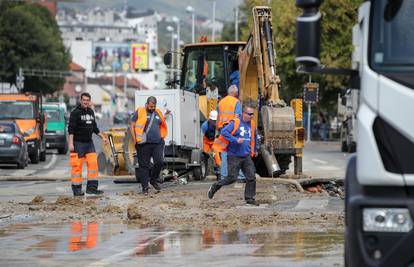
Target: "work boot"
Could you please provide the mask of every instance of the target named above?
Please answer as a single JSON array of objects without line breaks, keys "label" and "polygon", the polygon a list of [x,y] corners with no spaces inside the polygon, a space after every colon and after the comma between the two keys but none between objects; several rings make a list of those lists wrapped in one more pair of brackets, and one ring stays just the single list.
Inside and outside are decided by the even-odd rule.
[{"label": "work boot", "polygon": [[220,189],[220,187],[214,183],[214,184],[211,185],[209,191],[208,190],[208,195],[209,199],[212,199],[213,198],[215,193]]},{"label": "work boot", "polygon": [[102,190],[98,190],[98,181],[96,180],[90,180],[87,182],[87,186],[86,193],[89,194],[100,195],[104,193]]},{"label": "work boot", "polygon": [[257,201],[253,199],[247,199],[246,202],[247,205],[252,206],[259,206],[259,203],[255,202]]},{"label": "work boot", "polygon": [[149,194],[149,188],[147,187],[142,187],[142,194],[146,196]]},{"label": "work boot", "polygon": [[158,193],[162,190],[161,189],[157,182],[155,181],[151,181],[150,183],[155,190],[157,194]]},{"label": "work boot", "polygon": [[82,192],[82,185],[72,185],[72,189],[74,197],[80,196],[84,196],[84,192]]}]

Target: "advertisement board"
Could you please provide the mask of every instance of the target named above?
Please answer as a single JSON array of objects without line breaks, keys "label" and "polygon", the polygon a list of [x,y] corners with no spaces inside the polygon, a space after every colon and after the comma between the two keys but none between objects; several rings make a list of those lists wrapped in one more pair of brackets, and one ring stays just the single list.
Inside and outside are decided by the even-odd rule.
[{"label": "advertisement board", "polygon": [[92,44],[92,72],[130,72],[131,70],[131,44],[125,43],[98,42]]},{"label": "advertisement board", "polygon": [[136,71],[139,70],[144,70],[149,68],[149,47],[147,43],[134,43],[136,44],[132,44],[132,69]]}]

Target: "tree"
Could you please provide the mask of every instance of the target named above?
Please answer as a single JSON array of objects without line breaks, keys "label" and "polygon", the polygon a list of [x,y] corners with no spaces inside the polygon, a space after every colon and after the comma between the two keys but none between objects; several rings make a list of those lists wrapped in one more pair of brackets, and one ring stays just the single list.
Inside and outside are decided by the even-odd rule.
[{"label": "tree", "polygon": [[[272,10],[273,26],[273,33],[275,42],[277,58],[276,60],[278,73],[281,79],[281,97],[288,101],[293,98],[302,96],[303,90],[303,84],[308,81],[308,76],[296,73],[295,55],[296,37],[296,17],[301,14],[301,10],[295,7],[295,1],[291,0],[273,0],[271,3]],[[356,23],[357,13],[357,8],[362,2],[362,0],[345,0],[341,1],[331,0],[325,0],[321,7],[321,12],[323,17],[321,47],[321,63],[329,67],[351,67],[352,42],[352,26]],[[341,76],[327,76],[313,75],[312,79],[320,83],[320,104],[323,109],[327,110],[332,109],[336,104],[338,90],[347,86],[347,77]],[[268,1],[258,0],[245,0],[240,10],[248,20],[247,26],[243,26],[241,29],[242,36],[241,40],[246,40],[251,31],[252,19],[251,11],[253,6],[262,5],[267,5]]]},{"label": "tree", "polygon": [[[35,4],[18,3],[6,1],[0,1],[0,36],[0,74],[1,80],[14,84],[19,68],[30,69],[39,69],[61,71],[67,71],[71,60],[69,52],[64,47],[56,21],[51,15],[47,9]],[[24,83],[24,91],[40,92],[43,94],[50,94],[63,88],[64,78],[57,78],[26,76]]]}]

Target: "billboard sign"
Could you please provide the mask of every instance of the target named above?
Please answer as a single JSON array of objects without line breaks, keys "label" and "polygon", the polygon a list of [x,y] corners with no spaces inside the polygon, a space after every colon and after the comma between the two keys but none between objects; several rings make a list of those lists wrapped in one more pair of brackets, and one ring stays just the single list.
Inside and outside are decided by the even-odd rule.
[{"label": "billboard sign", "polygon": [[97,42],[94,42],[92,48],[92,68],[93,72],[120,72],[124,71],[129,73],[131,70],[129,66],[131,66],[131,45],[126,43]]},{"label": "billboard sign", "polygon": [[132,69],[137,71],[140,70],[144,70],[149,68],[149,48],[147,43],[134,43],[136,44],[132,44]]}]

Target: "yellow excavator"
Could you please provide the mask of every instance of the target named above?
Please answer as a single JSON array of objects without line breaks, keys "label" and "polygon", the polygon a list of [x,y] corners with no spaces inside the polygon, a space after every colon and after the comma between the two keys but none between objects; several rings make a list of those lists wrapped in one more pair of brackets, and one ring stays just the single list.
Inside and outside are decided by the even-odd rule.
[{"label": "yellow excavator", "polygon": [[[276,57],[274,45],[271,7],[257,6],[252,9],[253,26],[247,42],[204,42],[185,45],[183,51],[182,67],[180,79],[174,79],[168,83],[173,87],[178,84],[181,90],[199,93],[200,123],[208,118],[209,112],[217,107],[217,102],[227,94],[227,88],[234,82],[235,73],[239,72],[239,96],[241,101],[254,101],[257,105],[257,111],[254,118],[258,125],[259,157],[255,159],[256,170],[259,175],[277,177],[284,173],[288,170],[292,157],[294,158],[294,174],[302,174],[302,156],[304,144],[304,129],[302,123],[302,99],[296,99],[292,100],[289,107],[279,96],[280,80],[276,70]],[[116,175],[127,173],[133,173],[133,145],[127,135],[129,131],[116,129],[107,133],[113,141],[104,149],[104,153],[100,157],[100,162],[104,162],[110,166],[102,167],[101,171]],[[164,58],[164,63],[170,66],[173,53],[169,52]],[[204,173],[207,168],[203,168]]]}]

